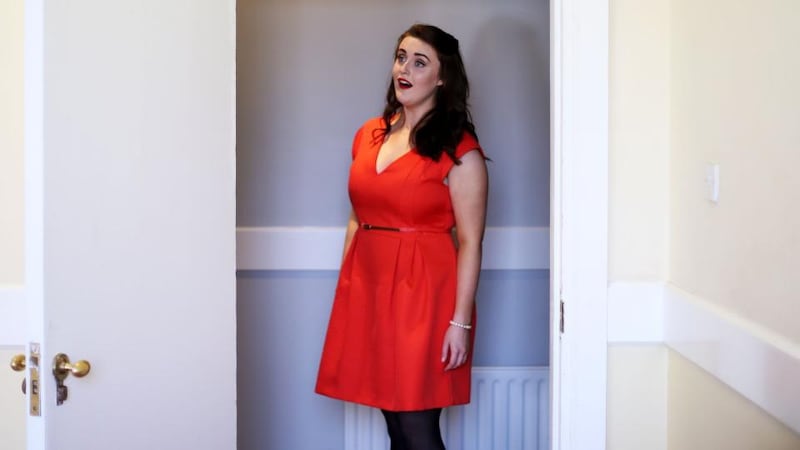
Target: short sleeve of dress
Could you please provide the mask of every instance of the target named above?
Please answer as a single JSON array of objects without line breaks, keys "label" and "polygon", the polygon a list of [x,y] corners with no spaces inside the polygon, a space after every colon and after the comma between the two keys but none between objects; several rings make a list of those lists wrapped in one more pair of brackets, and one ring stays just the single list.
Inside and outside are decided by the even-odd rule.
[{"label": "short sleeve of dress", "polygon": [[[455,152],[456,157],[460,159],[462,157],[467,153],[473,150],[478,150],[485,159],[485,154],[483,150],[480,146],[475,136],[470,133],[465,131],[462,136],[461,140],[456,147]],[[442,175],[442,180],[448,176],[449,172],[455,164],[454,162],[447,154],[443,153],[441,157]]]},{"label": "short sleeve of dress", "polygon": [[361,138],[363,134],[364,126],[363,126],[357,130],[354,136],[352,143],[352,150],[351,148],[352,155],[352,159],[355,160],[361,142]]}]

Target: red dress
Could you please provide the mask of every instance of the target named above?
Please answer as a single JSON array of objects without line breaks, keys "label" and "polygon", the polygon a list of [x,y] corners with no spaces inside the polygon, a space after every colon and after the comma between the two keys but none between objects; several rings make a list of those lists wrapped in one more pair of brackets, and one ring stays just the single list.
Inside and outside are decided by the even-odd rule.
[{"label": "red dress", "polygon": [[[416,153],[413,149],[393,162],[380,175],[376,171],[376,158],[382,142],[383,119],[371,119],[357,132],[353,144],[353,162],[350,170],[349,191],[352,205],[361,225],[353,237],[341,268],[317,379],[316,392],[339,399],[393,411],[414,411],[467,403],[470,399],[471,354],[466,364],[446,372],[441,358],[443,339],[454,311],[456,288],[456,251],[451,231],[455,223],[449,190],[444,181],[454,163],[445,153],[438,162]],[[471,150],[480,149],[477,140],[467,132],[455,151],[459,157]],[[366,229],[370,226],[395,228],[399,230]]]}]

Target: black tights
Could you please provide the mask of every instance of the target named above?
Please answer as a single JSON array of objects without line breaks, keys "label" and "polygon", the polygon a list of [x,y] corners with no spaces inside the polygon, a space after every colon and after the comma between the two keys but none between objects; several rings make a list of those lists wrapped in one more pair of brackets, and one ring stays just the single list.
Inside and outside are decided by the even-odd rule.
[{"label": "black tights", "polygon": [[446,450],[440,433],[439,420],[442,409],[432,409],[420,411],[408,411],[398,412],[381,410],[386,420],[388,433],[391,440],[391,450]]}]

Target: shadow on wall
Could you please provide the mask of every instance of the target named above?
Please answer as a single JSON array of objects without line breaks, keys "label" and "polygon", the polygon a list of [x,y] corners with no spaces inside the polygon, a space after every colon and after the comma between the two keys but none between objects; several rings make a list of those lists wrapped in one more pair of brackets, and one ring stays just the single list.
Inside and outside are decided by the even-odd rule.
[{"label": "shadow on wall", "polygon": [[550,161],[549,138],[549,26],[547,15],[536,20],[545,23],[537,24],[508,17],[494,17],[483,23],[477,30],[475,43],[463,57],[473,66],[481,70],[470,70],[472,108],[481,141],[494,161],[489,167],[493,174],[488,215],[489,226],[547,226],[549,222],[549,169]]}]

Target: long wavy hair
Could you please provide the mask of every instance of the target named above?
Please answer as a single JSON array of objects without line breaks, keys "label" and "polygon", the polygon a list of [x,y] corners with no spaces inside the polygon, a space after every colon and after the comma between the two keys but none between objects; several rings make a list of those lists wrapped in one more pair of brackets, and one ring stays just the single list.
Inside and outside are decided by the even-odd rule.
[{"label": "long wavy hair", "polygon": [[[422,117],[411,132],[411,141],[420,155],[439,161],[444,151],[456,164],[461,164],[454,151],[464,132],[471,133],[477,140],[477,136],[468,105],[469,85],[457,38],[437,27],[425,24],[415,24],[398,37],[395,56],[403,39],[410,36],[424,41],[436,51],[440,64],[439,78],[444,82],[435,92],[435,106]],[[386,104],[382,116],[386,125],[382,136],[389,135],[392,126],[391,121],[392,117],[402,110],[402,105],[397,99],[394,86],[394,80],[390,80],[386,98]]]}]

